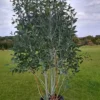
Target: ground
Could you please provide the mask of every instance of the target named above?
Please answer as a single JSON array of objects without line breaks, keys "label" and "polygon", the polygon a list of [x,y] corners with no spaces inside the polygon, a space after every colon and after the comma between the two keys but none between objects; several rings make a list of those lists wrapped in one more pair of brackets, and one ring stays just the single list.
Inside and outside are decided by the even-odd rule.
[{"label": "ground", "polygon": [[[86,46],[81,48],[83,56],[84,55],[90,56],[88,57],[90,58],[85,58],[83,64],[80,65],[80,72],[75,75],[69,82],[69,86],[65,93],[63,93],[65,100],[100,100],[100,46]],[[33,75],[30,73],[14,74],[13,76],[12,73],[10,72],[10,68],[14,65],[6,66],[5,65],[10,62],[11,55],[9,54],[13,51],[0,51],[0,100],[39,100],[39,98],[40,98],[37,90],[36,83],[35,83]]]}]

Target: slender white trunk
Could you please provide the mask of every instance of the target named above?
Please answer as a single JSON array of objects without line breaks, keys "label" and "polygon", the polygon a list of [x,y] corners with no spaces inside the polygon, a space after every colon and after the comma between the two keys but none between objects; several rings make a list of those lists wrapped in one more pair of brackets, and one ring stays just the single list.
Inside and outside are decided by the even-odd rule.
[{"label": "slender white trunk", "polygon": [[51,68],[51,95],[53,95],[53,68]]},{"label": "slender white trunk", "polygon": [[53,70],[53,95],[55,93],[55,89],[56,79],[56,71],[54,67]]},{"label": "slender white trunk", "polygon": [[45,87],[46,99],[47,100],[49,99],[48,94],[48,79],[47,72],[44,72],[45,82]]}]

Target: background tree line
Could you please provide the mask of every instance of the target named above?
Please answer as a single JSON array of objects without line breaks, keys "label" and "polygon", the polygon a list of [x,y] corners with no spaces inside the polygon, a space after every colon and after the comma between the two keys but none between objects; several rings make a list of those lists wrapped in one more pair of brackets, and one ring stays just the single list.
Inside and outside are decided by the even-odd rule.
[{"label": "background tree line", "polygon": [[100,35],[97,35],[94,37],[90,35],[85,37],[80,37],[74,36],[73,39],[76,44],[81,45],[100,45]]},{"label": "background tree line", "polygon": [[13,36],[6,36],[4,37],[0,37],[0,49],[2,50],[9,49],[13,47]]},{"label": "background tree line", "polygon": [[[81,37],[74,36],[73,39],[74,42],[79,45],[100,45],[100,35],[96,35],[95,37],[91,36]],[[6,36],[4,37],[0,37],[0,49],[3,50],[11,49],[13,46],[13,40],[14,36]]]}]

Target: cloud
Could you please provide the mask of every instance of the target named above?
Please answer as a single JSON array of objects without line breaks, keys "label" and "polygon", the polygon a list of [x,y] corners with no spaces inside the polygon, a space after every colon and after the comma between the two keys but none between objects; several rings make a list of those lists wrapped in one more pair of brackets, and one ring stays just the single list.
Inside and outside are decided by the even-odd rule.
[{"label": "cloud", "polygon": [[71,3],[71,0],[65,0],[69,3]]},{"label": "cloud", "polygon": [[100,0],[91,0],[89,4],[87,5],[89,6],[100,5]]},{"label": "cloud", "polygon": [[[91,23],[94,22],[98,22],[96,21],[100,22],[100,0],[77,0],[77,2],[76,2],[73,0],[72,0],[72,4],[74,8],[75,7],[77,12],[77,16],[79,19],[79,21],[84,21],[88,23],[88,21],[91,21]],[[91,6],[94,5],[96,6]]]},{"label": "cloud", "polygon": [[13,13],[12,9],[12,5],[10,1],[11,0],[0,0],[0,16],[1,14],[0,19],[0,36],[3,35],[1,36],[9,35],[9,34],[13,29],[14,31],[12,24],[11,25],[12,20],[11,20]]},{"label": "cloud", "polygon": [[86,8],[85,11],[91,14],[94,13],[100,13],[100,0],[87,0],[87,3],[85,7]]},{"label": "cloud", "polygon": [[76,10],[77,14],[76,18],[77,16],[78,20],[76,24],[77,24],[77,28],[78,34],[77,32],[78,36],[81,36],[92,35],[94,36],[98,34],[100,34],[100,0],[71,0],[71,4]]},{"label": "cloud", "polygon": [[87,19],[88,17],[86,13],[84,12],[78,12],[77,15],[77,17],[81,20]]},{"label": "cloud", "polygon": [[99,21],[100,23],[100,13],[92,13],[92,14],[84,12],[79,12],[78,11],[77,16],[79,19],[80,20],[85,21],[83,20],[88,21],[86,20],[95,21]]}]

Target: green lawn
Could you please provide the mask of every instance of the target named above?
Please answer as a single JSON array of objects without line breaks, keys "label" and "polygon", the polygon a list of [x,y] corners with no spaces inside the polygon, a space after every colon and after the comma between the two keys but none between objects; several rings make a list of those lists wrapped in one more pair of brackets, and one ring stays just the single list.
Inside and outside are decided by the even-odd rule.
[{"label": "green lawn", "polygon": [[[82,63],[80,70],[82,70],[81,71],[73,77],[70,81],[70,86],[68,90],[63,94],[65,98],[65,100],[100,100],[100,46],[87,46],[80,48],[82,49],[82,53],[85,54],[85,53],[91,56],[89,59],[84,59],[83,65]],[[35,83],[33,75],[31,73],[17,74],[12,75],[12,72],[11,74],[10,69],[12,66],[6,66],[4,65],[10,62],[11,55],[10,57],[10,55],[11,51],[0,51],[0,100],[39,100],[39,95],[37,91],[36,83]]]}]

